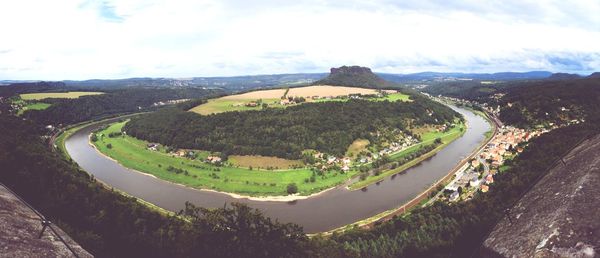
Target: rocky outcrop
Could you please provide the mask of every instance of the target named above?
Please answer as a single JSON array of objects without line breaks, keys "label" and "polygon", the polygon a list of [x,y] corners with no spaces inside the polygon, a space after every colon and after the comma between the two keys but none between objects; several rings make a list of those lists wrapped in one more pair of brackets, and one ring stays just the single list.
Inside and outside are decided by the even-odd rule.
[{"label": "rocky outcrop", "polygon": [[485,241],[481,253],[481,257],[597,257],[600,246],[600,205],[600,166],[600,134],[580,144],[555,165],[510,211],[507,216],[497,225]]},{"label": "rocky outcrop", "polygon": [[[5,187],[0,184],[0,257],[74,257],[73,254],[54,232],[47,228],[40,239],[38,237],[42,229],[41,219],[36,213],[23,203]],[[80,257],[94,257],[85,250],[74,241],[56,225],[51,225],[77,254]]]},{"label": "rocky outcrop", "polygon": [[384,80],[372,72],[370,68],[366,67],[354,66],[344,66],[337,68],[331,68],[329,76],[312,84],[317,85],[322,85],[345,86],[359,87],[376,88],[381,88],[393,86],[393,84]]}]

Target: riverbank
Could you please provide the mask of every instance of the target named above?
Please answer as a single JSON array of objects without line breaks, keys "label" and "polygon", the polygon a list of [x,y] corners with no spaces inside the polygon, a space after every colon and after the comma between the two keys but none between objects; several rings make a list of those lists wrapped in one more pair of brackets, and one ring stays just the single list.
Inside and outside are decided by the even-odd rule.
[{"label": "riverbank", "polygon": [[371,187],[366,191],[349,191],[342,187],[337,187],[315,197],[291,202],[263,201],[256,201],[248,199],[236,199],[229,195],[211,191],[202,191],[171,183],[132,171],[101,155],[89,145],[89,136],[94,128],[84,128],[74,133],[65,143],[67,150],[78,165],[98,180],[105,183],[107,187],[137,198],[138,201],[144,200],[167,210],[177,212],[185,207],[185,201],[200,207],[211,208],[223,207],[224,203],[242,202],[262,211],[265,215],[283,222],[291,222],[302,226],[307,233],[324,232],[372,217],[383,212],[396,208],[409,201],[423,191],[423,185],[429,185],[445,175],[457,161],[470,154],[480,143],[483,134],[490,129],[486,121],[473,113],[461,108],[453,108],[464,116],[469,125],[467,132],[457,140],[420,165],[412,167],[405,173],[399,174]]},{"label": "riverbank", "polygon": [[432,192],[439,191],[437,187],[447,184],[455,173],[461,169],[468,161],[479,153],[493,138],[498,132],[498,126],[487,113],[475,110],[471,108],[462,107],[485,119],[487,123],[491,126],[491,129],[484,134],[485,138],[476,150],[468,157],[463,159],[447,174],[421,193],[401,206],[396,208],[390,209],[372,216],[338,228],[316,234],[311,234],[308,236],[325,235],[330,235],[334,233],[338,233],[358,227],[363,228],[369,228],[378,223],[389,220],[395,216],[402,215],[408,215],[410,211],[416,208],[427,204],[428,201]]},{"label": "riverbank", "polygon": [[[147,147],[149,143],[120,133],[124,122],[110,124],[107,128],[95,133],[97,139],[93,143],[102,155],[106,155],[125,167],[141,172],[152,175],[164,180],[201,190],[209,190],[229,194],[233,197],[270,201],[291,201],[309,198],[346,182],[357,172],[356,170],[343,173],[332,171],[318,177],[313,182],[306,182],[314,174],[310,168],[279,170],[251,169],[213,164],[204,161],[205,157],[190,158],[178,156],[161,149],[157,150],[152,150]],[[298,194],[290,195],[287,191],[287,185],[294,183],[298,189]],[[196,154],[200,151],[188,150]],[[202,155],[207,156],[208,152]]]},{"label": "riverbank", "polygon": [[[430,137],[431,139],[426,140],[416,145],[409,148],[414,148],[420,146],[424,146],[427,144],[432,143],[438,138],[442,139],[442,144],[441,144],[432,150],[394,169],[384,171],[379,175],[367,177],[365,180],[355,182],[348,187],[349,190],[357,190],[377,182],[394,174],[400,173],[411,167],[412,167],[427,159],[431,157],[444,148],[449,144],[463,135],[466,131],[465,127],[469,125],[462,124],[458,124],[457,126],[447,133],[442,135],[438,137]],[[404,154],[400,153],[400,155],[405,155],[409,153]]]}]

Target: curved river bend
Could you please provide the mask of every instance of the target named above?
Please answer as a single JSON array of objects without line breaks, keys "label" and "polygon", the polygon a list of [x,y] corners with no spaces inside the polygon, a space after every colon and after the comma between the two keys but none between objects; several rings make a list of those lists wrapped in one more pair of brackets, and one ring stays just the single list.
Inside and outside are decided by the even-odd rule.
[{"label": "curved river bend", "polygon": [[88,126],[74,133],[65,143],[68,153],[83,169],[108,185],[161,207],[173,211],[183,210],[186,200],[201,207],[222,207],[225,203],[242,202],[261,210],[268,216],[283,222],[293,222],[304,227],[305,232],[311,233],[331,230],[400,206],[409,201],[445,175],[463,159],[471,154],[484,139],[484,133],[492,128],[486,120],[465,109],[452,107],[464,116],[468,124],[468,129],[464,135],[450,144],[432,157],[396,176],[387,178],[379,184],[370,185],[366,191],[350,191],[341,186],[314,197],[289,203],[284,202],[256,201],[245,199],[236,199],[226,194],[198,190],[171,183],[127,169],[116,162],[98,153],[88,142],[88,135],[98,127],[116,120]]}]

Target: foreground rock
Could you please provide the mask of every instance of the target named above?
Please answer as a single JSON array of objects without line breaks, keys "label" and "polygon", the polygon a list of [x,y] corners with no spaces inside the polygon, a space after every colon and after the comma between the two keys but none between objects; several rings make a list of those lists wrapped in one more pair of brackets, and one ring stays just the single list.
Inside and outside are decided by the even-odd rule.
[{"label": "foreground rock", "polygon": [[600,243],[600,176],[600,134],[581,144],[564,157],[564,165],[561,161],[525,195],[510,211],[510,221],[506,217],[495,227],[493,231],[485,241],[481,253],[482,257],[596,257]]},{"label": "foreground rock", "polygon": [[[24,204],[14,195],[0,184],[0,257],[75,257],[67,247],[50,229],[46,229],[41,239],[37,239],[42,228],[40,217],[33,211]],[[55,225],[52,226],[57,232],[75,251],[79,257],[94,257],[86,251]]]}]

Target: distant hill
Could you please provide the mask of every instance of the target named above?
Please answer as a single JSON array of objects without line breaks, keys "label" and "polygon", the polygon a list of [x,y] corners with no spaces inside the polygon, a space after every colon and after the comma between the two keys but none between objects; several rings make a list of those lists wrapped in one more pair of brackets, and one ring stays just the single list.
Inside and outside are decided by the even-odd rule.
[{"label": "distant hill", "polygon": [[496,105],[504,107],[500,114],[501,120],[507,123],[523,127],[548,124],[548,123],[561,124],[574,120],[581,119],[592,122],[600,122],[600,78],[577,78],[579,79],[549,80],[535,81],[524,83],[522,85],[503,90],[505,94]]},{"label": "distant hill", "polygon": [[583,77],[577,74],[561,73],[555,73],[548,77],[549,80],[565,80],[582,78]]},{"label": "distant hill", "polygon": [[370,68],[357,66],[344,66],[337,68],[331,68],[330,74],[325,78],[317,81],[312,84],[315,85],[323,85],[346,86],[360,87],[379,88],[394,86],[394,84],[387,81],[378,76],[372,72]]},{"label": "distant hill", "polygon": [[218,88],[224,89],[228,91],[244,91],[258,88],[284,85],[288,86],[301,85],[307,85],[326,76],[326,73],[302,73],[298,74],[285,74],[263,75],[236,76],[228,77],[203,77],[181,78],[134,78],[107,80],[98,79],[81,81],[63,81],[69,86],[100,88],[116,88],[139,87],[168,87],[172,88],[193,87]]},{"label": "distant hill", "polygon": [[600,78],[600,72],[595,72],[590,75],[586,77],[588,78]]},{"label": "distant hill", "polygon": [[484,80],[501,81],[520,80],[543,79],[550,77],[553,73],[545,71],[531,71],[529,72],[510,72],[488,73],[449,73],[427,72],[408,74],[396,74],[378,73],[379,76],[388,81],[402,83],[427,81],[442,81],[463,80],[467,79],[472,80]]}]

